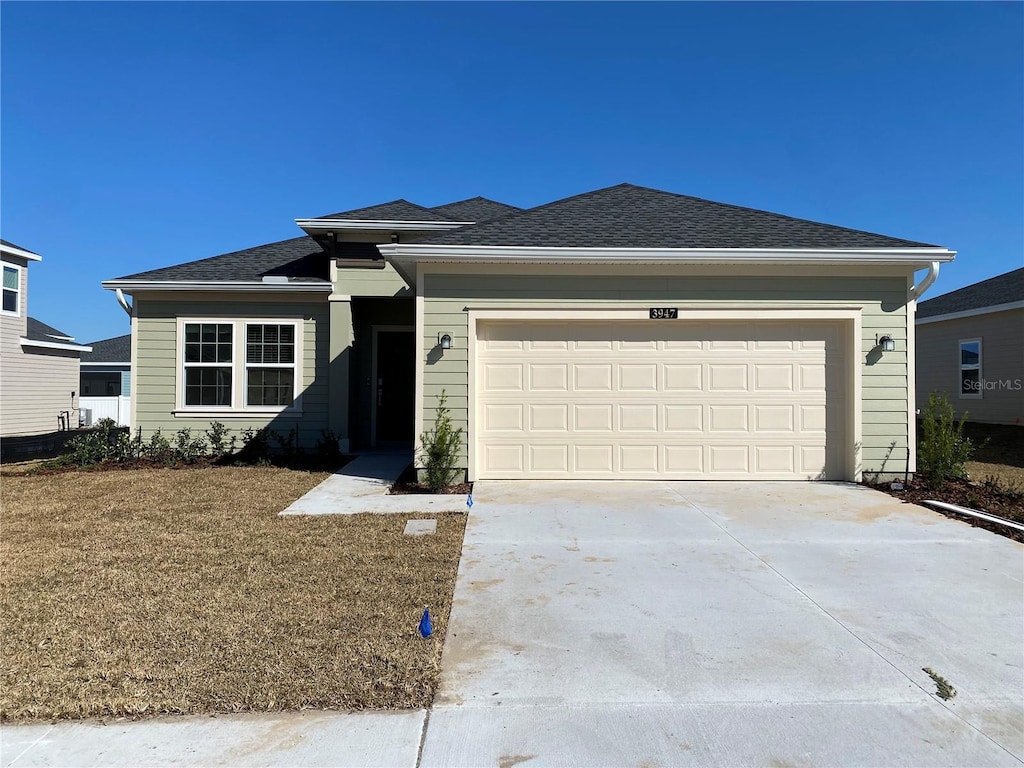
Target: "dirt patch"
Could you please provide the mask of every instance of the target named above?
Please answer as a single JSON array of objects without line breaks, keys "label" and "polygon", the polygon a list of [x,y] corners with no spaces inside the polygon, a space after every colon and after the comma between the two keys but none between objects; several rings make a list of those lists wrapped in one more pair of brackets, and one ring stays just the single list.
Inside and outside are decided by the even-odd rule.
[{"label": "dirt patch", "polygon": [[[212,467],[197,469],[152,469],[36,475],[4,472],[0,490],[2,533],[0,548],[0,720],[94,717],[143,717],[163,714],[253,712],[307,709],[419,708],[429,705],[435,690],[466,518],[463,514],[279,517],[277,513],[327,475],[269,467]],[[402,533],[409,517],[437,519],[436,535],[410,538]],[[416,630],[425,606],[430,608],[435,633],[426,640]]]},{"label": "dirt patch", "polygon": [[417,481],[417,472],[414,466],[410,464],[389,490],[389,494],[394,495],[426,494],[437,495],[470,495],[474,484],[470,483],[461,483],[449,486],[439,491],[433,491],[426,485]]}]

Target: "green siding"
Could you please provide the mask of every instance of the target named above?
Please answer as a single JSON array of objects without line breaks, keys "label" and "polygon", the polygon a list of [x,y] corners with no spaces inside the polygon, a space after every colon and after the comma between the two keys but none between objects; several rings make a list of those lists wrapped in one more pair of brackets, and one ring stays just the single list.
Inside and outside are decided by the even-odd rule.
[{"label": "green siding", "polygon": [[412,296],[412,292],[407,285],[389,263],[382,268],[363,268],[341,267],[337,269],[337,280],[334,287],[335,293],[357,297],[399,297]]},{"label": "green siding", "polygon": [[[300,441],[306,447],[313,446],[328,426],[328,354],[329,312],[326,297],[305,301],[237,299],[229,295],[211,295],[209,299],[167,300],[136,296],[134,330],[137,335],[136,387],[134,409],[136,426],[141,427],[144,437],[159,429],[168,434],[190,426],[195,433],[208,429],[211,421],[218,419],[234,431],[267,426],[283,434],[298,425]],[[177,405],[176,335],[178,318],[197,318],[302,320],[303,369],[301,375],[302,415],[253,414],[200,417],[172,414]]]},{"label": "green siding", "polygon": [[[616,307],[644,307],[696,301],[739,302],[778,302],[782,308],[792,304],[823,306],[862,306],[862,372],[863,470],[877,470],[893,442],[897,443],[885,469],[902,472],[905,466],[907,439],[907,398],[906,275],[895,275],[879,277],[782,275],[772,276],[726,276],[645,275],[459,274],[424,274],[424,347],[427,359],[424,371],[424,428],[430,428],[439,394],[444,389],[455,425],[468,427],[468,353],[469,337],[467,304],[476,307],[550,303],[554,307],[571,308],[574,303],[613,302]],[[434,361],[431,351],[441,331],[453,334],[453,349]],[[896,341],[896,351],[880,355],[872,352],[877,335],[888,334]]]}]

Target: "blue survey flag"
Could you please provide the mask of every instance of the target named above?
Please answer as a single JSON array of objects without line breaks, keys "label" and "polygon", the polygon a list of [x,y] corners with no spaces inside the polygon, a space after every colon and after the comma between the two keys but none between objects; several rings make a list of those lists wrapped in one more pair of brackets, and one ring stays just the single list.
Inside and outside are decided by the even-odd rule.
[{"label": "blue survey flag", "polygon": [[468,508],[472,508],[474,503],[473,500],[471,493],[467,495],[467,501],[466,503]]},{"label": "blue survey flag", "polygon": [[427,638],[432,634],[432,626],[429,611],[429,609],[425,609],[421,618],[418,629],[422,637]]}]

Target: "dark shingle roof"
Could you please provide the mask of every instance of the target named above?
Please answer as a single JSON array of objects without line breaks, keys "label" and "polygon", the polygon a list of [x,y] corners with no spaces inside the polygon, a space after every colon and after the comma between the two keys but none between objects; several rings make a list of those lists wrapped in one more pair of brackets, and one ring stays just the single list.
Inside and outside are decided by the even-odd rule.
[{"label": "dark shingle roof", "polygon": [[130,363],[131,357],[130,347],[131,335],[127,334],[122,336],[91,342],[86,345],[92,347],[92,352],[83,352],[81,356],[81,362],[98,363]]},{"label": "dark shingle roof", "polygon": [[469,221],[479,223],[490,221],[522,210],[523,209],[479,196],[464,200],[458,201],[435,207],[431,210],[442,213],[457,221]]},{"label": "dark shingle roof", "polygon": [[495,221],[467,226],[428,238],[431,244],[544,247],[705,248],[879,248],[935,247],[922,243],[870,233],[628,184],[615,186],[567,198],[507,216]]},{"label": "dark shingle roof", "polygon": [[328,257],[312,237],[304,236],[296,238],[237,251],[183,264],[152,270],[122,277],[117,280],[197,281],[260,281],[264,275],[283,275],[299,282],[329,282]]},{"label": "dark shingle roof", "polygon": [[73,337],[69,334],[54,328],[30,316],[27,318],[25,338],[33,341],[54,342],[64,342]]},{"label": "dark shingle roof", "polygon": [[1020,268],[922,302],[918,305],[917,312],[918,319],[982,308],[1024,300],[1024,268]]},{"label": "dark shingle roof", "polygon": [[37,256],[39,255],[29,249],[23,247],[15,244],[9,241],[0,238],[0,245],[18,249],[32,254]]},{"label": "dark shingle roof", "polygon": [[444,222],[457,220],[439,211],[421,206],[403,199],[399,199],[388,203],[325,215],[316,218],[323,219],[416,221]]}]

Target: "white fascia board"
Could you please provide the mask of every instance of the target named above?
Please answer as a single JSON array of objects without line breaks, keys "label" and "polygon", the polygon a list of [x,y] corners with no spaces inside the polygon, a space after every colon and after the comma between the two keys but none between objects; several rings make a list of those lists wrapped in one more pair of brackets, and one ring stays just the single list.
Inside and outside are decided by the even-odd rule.
[{"label": "white fascia board", "polygon": [[32,340],[22,337],[18,340],[22,347],[27,347],[64,350],[84,352],[92,352],[91,346],[60,342],[52,342]]},{"label": "white fascia board", "polygon": [[296,223],[302,230],[325,231],[350,230],[393,231],[444,231],[456,229],[476,222],[460,222],[371,220],[335,219],[295,219]]},{"label": "white fascia board", "polygon": [[39,255],[29,251],[16,247],[8,245],[0,245],[0,250],[2,253],[32,261],[41,261],[42,257]]},{"label": "white fascia board", "polygon": [[1024,300],[1008,303],[973,309],[916,319],[916,326],[924,325],[933,323],[953,320],[1024,308]]},{"label": "white fascia board", "polygon": [[945,262],[952,261],[957,252],[942,248],[870,249],[698,249],[676,248],[573,248],[494,246],[456,246],[425,243],[419,244],[378,244],[378,249],[387,260],[466,262],[471,263],[529,262],[556,263],[654,263],[665,262],[703,264],[726,263],[761,264],[813,264],[830,265],[859,264],[872,266],[911,265],[928,266],[932,261]]},{"label": "white fascia board", "polygon": [[127,292],[148,291],[201,291],[216,292],[239,291],[280,292],[306,292],[329,293],[334,289],[330,282],[311,283],[307,282],[279,283],[256,281],[146,281],[112,280],[101,282],[102,287],[108,290],[120,289]]}]

